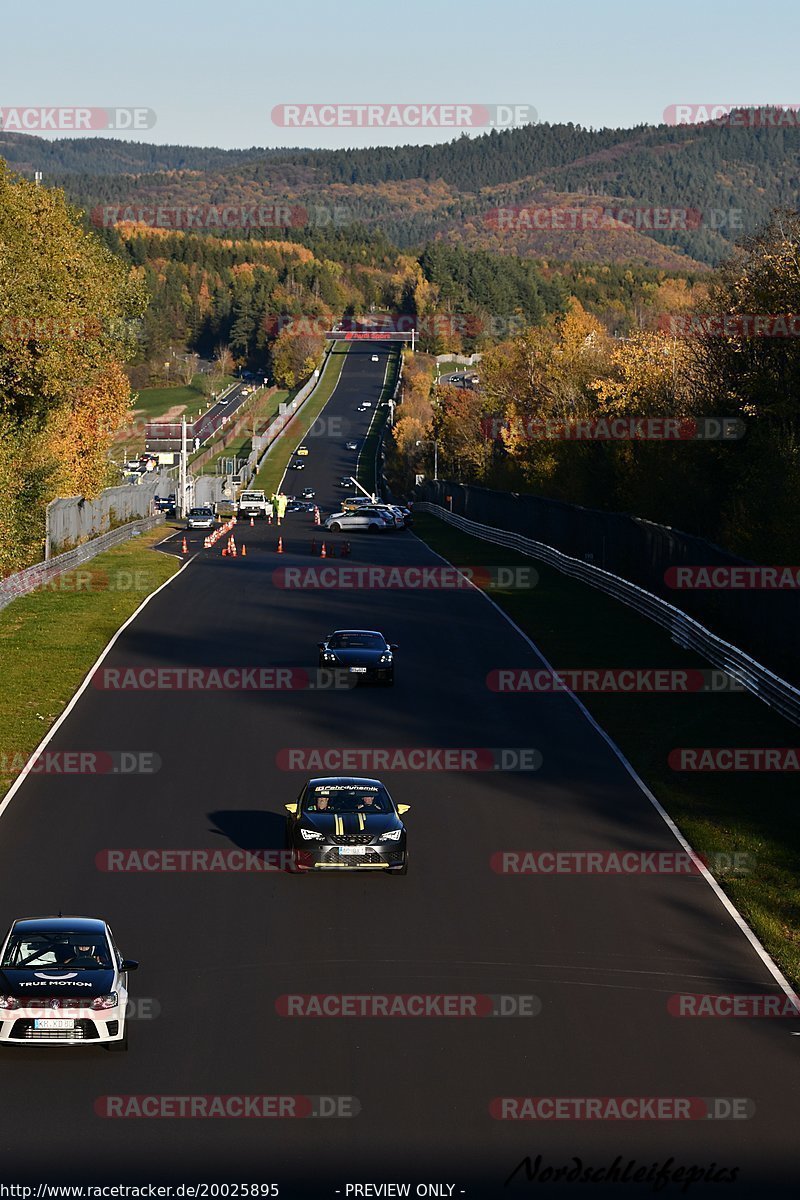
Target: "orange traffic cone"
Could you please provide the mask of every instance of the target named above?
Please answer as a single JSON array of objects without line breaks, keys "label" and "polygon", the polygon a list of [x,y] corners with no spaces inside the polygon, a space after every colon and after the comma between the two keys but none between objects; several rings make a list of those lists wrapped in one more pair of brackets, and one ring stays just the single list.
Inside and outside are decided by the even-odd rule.
[{"label": "orange traffic cone", "polygon": [[237,549],[235,543],[234,543],[232,547],[232,556],[235,558],[237,555]]},{"label": "orange traffic cone", "polygon": [[182,540],[182,553],[185,554],[188,552],[187,541],[185,535]]},{"label": "orange traffic cone", "polygon": [[321,548],[320,557],[325,558],[327,557],[326,545],[323,541]]},{"label": "orange traffic cone", "polygon": [[254,526],[254,520],[253,516],[251,516],[250,523],[250,527],[253,528]]},{"label": "orange traffic cone", "polygon": [[277,547],[277,553],[281,554],[284,552],[283,547],[282,536],[279,536]]},{"label": "orange traffic cone", "polygon": [[320,512],[318,506],[315,506],[314,511],[314,525],[319,527],[320,523]]},{"label": "orange traffic cone", "polygon": [[221,553],[222,556],[227,556],[228,552],[227,548],[223,546]]},{"label": "orange traffic cone", "polygon": [[245,544],[242,545],[241,553],[242,557],[245,557],[247,553]]}]

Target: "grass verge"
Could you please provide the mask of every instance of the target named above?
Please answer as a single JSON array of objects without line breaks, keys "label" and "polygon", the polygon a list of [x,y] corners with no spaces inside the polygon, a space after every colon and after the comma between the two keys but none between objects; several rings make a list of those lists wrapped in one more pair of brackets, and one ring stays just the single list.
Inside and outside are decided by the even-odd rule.
[{"label": "grass verge", "polygon": [[272,444],[261,469],[253,480],[251,487],[264,490],[268,496],[273,493],[282,479],[296,446],[307,433],[329,399],[340,377],[348,347],[346,343],[334,343],[321,377],[313,392],[302,406],[282,437]]},{"label": "grass verge", "polygon": [[400,366],[400,350],[392,354],[388,361],[385,379],[367,434],[359,453],[356,470],[356,477],[361,486],[374,493],[378,493],[377,464],[377,454],[388,416],[388,409],[382,406],[392,396]]},{"label": "grass verge", "polygon": [[[672,770],[667,757],[677,747],[798,747],[798,730],[747,693],[731,692],[683,694],[635,694],[583,693],[580,698],[604,730],[611,736],[698,853],[707,856],[711,871],[796,989],[800,986],[800,821],[796,799],[796,777],[790,773],[694,772]],[[484,589],[534,641],[555,669],[628,668],[709,669],[706,661],[674,644],[667,633],[614,600],[534,560],[470,537],[428,514],[416,514],[414,531],[433,549],[457,566],[534,566],[539,577],[536,587],[514,590]],[[497,663],[498,669],[520,667],[523,653],[517,663]]]},{"label": "grass verge", "polygon": [[0,798],[6,792],[26,760],[61,713],[112,636],[145,598],[179,569],[179,560],[150,548],[169,533],[163,525],[99,555],[80,568],[63,574],[41,589],[13,602],[0,613],[0,658],[3,664],[3,687],[0,691]]}]

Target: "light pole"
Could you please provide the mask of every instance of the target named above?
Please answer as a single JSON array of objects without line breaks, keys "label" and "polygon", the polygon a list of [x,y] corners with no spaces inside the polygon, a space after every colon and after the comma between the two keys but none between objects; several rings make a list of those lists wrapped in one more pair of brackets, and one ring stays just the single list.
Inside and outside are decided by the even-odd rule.
[{"label": "light pole", "polygon": [[418,446],[422,444],[433,444],[434,448],[434,481],[438,481],[438,441],[435,439],[427,439],[425,440],[417,440],[416,445]]}]

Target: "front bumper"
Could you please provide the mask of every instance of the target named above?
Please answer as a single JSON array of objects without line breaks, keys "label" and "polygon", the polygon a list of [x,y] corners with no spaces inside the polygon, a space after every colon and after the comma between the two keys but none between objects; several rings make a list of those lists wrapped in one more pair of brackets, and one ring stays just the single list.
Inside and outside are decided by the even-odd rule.
[{"label": "front bumper", "polygon": [[[400,870],[406,865],[406,846],[393,843],[381,843],[356,846],[327,843],[312,844],[304,843],[302,847],[295,846],[292,851],[293,869],[298,872],[308,871],[343,870]],[[342,853],[343,850],[354,850],[358,853]]]},{"label": "front bumper", "polygon": [[348,682],[356,685],[360,683],[394,683],[394,668],[393,664],[375,667],[367,667],[365,671],[359,671],[337,663],[326,662],[320,659],[318,664],[320,669],[346,673]]},{"label": "front bumper", "polygon": [[[50,1009],[22,1008],[15,1010],[3,1010],[0,1022],[0,1045],[50,1046],[102,1045],[123,1040],[125,1031],[125,1006],[120,1004],[113,1008],[101,1010],[93,1010],[88,1008],[60,1009],[57,1013]],[[50,1020],[55,1019],[72,1021],[72,1029],[36,1029],[36,1020]]]}]

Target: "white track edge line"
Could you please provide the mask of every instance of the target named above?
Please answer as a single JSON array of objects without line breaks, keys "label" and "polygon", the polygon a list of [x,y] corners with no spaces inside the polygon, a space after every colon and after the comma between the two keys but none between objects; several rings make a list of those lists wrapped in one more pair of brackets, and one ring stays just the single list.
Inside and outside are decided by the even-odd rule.
[{"label": "white track edge line", "polygon": [[194,555],[183,564],[178,571],[147,596],[123,624],[117,629],[92,666],[62,712],[32,753],[0,804],[0,818],[11,801],[27,779],[30,773],[29,769],[69,715],[89,685],[93,675],[113,647],[120,636],[135,620],[151,600],[174,581],[191,563],[198,556]]},{"label": "white track edge line", "polygon": [[[566,686],[563,691],[572,700],[589,723],[602,738],[665,823],[678,842],[691,856],[700,873],[750,944],[756,954],[791,1002],[800,1018],[800,998],[746,921],[679,829],[673,820],[608,733],[602,727],[577,695]],[[529,646],[547,669],[555,675],[555,670],[541,650],[496,601],[465,575],[469,585],[491,605]],[[418,539],[439,559],[450,566],[455,566],[415,534]]]}]

